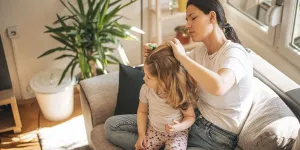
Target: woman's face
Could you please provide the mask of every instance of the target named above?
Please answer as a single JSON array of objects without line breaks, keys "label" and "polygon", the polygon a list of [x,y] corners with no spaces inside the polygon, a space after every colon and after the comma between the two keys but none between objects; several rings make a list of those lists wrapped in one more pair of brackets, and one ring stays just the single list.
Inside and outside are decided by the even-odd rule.
[{"label": "woman's face", "polygon": [[187,7],[186,16],[186,21],[187,19],[186,28],[190,29],[189,30],[189,32],[193,41],[196,42],[200,42],[204,40],[213,30],[213,25],[211,17],[211,13],[206,15],[206,14],[195,6],[194,5],[190,5]]}]

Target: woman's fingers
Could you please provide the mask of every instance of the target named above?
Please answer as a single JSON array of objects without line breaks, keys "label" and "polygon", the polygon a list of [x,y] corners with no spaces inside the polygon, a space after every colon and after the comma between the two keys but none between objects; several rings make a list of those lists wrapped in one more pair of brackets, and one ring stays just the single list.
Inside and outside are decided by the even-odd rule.
[{"label": "woman's fingers", "polygon": [[174,47],[175,45],[173,41],[166,41],[165,43],[170,46]]}]

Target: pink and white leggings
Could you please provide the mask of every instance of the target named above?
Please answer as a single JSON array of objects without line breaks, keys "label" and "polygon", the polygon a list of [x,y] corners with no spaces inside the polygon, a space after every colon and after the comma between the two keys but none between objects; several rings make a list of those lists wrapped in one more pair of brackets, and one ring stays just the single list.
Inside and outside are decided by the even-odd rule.
[{"label": "pink and white leggings", "polygon": [[154,128],[150,125],[149,124],[146,134],[146,139],[147,143],[146,150],[159,150],[164,144],[165,146],[165,150],[186,150],[187,146],[188,134],[188,130],[186,130],[169,134],[166,132],[161,132],[154,130]]}]

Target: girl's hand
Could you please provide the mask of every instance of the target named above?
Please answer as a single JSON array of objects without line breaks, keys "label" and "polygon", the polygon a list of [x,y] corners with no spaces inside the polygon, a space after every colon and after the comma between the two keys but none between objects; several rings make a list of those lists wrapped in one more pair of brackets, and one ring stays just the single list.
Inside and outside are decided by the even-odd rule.
[{"label": "girl's hand", "polygon": [[155,48],[157,47],[157,44],[155,43],[147,43],[143,45],[143,50],[144,54],[143,52],[144,56],[143,54],[144,57],[148,57],[150,52]]},{"label": "girl's hand", "polygon": [[170,134],[171,133],[177,132],[181,130],[179,129],[180,123],[178,121],[174,120],[173,121],[174,125],[168,125],[170,124],[165,125],[165,131]]},{"label": "girl's hand", "polygon": [[135,145],[136,150],[145,150],[146,148],[146,136],[144,135],[139,135],[138,139]]},{"label": "girl's hand", "polygon": [[172,45],[173,52],[176,59],[180,62],[181,62],[181,58],[185,57],[186,55],[187,57],[185,50],[183,46],[177,38],[175,38],[171,41],[166,41],[166,44],[170,45],[171,47]]}]

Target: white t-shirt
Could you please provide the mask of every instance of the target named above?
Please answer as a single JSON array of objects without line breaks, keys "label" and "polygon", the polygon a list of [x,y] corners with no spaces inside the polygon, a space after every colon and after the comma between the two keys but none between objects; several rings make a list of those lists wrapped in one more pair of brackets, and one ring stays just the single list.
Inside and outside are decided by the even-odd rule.
[{"label": "white t-shirt", "polygon": [[237,134],[241,131],[241,129],[250,110],[253,98],[252,86],[253,70],[252,61],[250,55],[240,44],[234,43],[229,40],[224,43],[224,45],[218,51],[211,55],[208,55],[206,46],[203,44],[192,51],[188,52],[188,56],[199,64],[217,73],[220,69],[225,68],[232,70],[235,75],[236,81],[232,88],[226,93],[222,96],[216,96],[200,88],[199,99],[197,103],[198,108],[204,118],[221,128]]},{"label": "white t-shirt", "polygon": [[141,87],[140,93],[140,97],[139,95],[140,102],[147,103],[148,103],[148,117],[150,125],[157,131],[161,132],[165,132],[165,125],[168,124],[172,125],[174,120],[181,122],[183,118],[183,115],[180,109],[175,109],[169,104],[167,104],[165,99],[159,97],[154,90],[155,89],[150,88],[145,84]]}]

